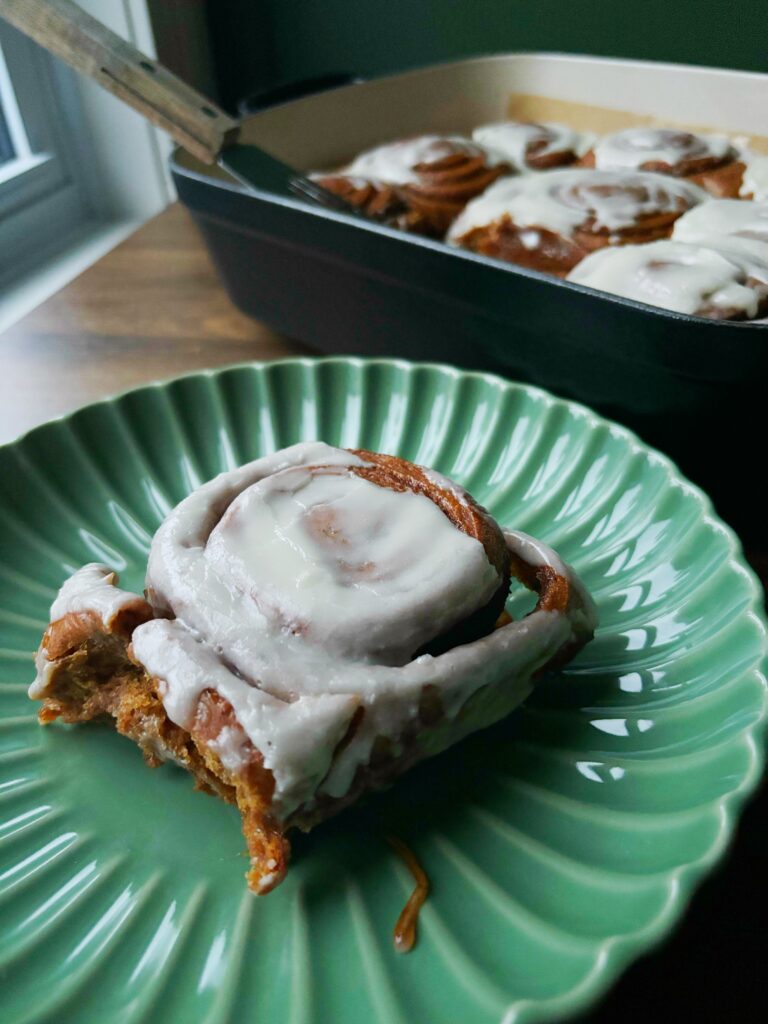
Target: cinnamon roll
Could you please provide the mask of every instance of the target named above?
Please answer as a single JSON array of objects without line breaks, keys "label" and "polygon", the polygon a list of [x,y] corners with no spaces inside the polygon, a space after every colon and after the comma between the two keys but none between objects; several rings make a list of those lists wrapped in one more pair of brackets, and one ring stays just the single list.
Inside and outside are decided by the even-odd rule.
[{"label": "cinnamon roll", "polygon": [[[591,600],[571,570],[550,549],[522,533],[504,531],[464,490],[440,475],[394,457],[309,443],[297,445],[219,476],[183,500],[160,527],[151,545],[145,598],[119,590],[117,576],[101,565],[87,565],[62,586],[37,657],[38,674],[29,695],[42,702],[41,721],[81,722],[106,716],[139,745],[150,765],[173,760],[194,775],[197,785],[239,806],[251,859],[248,881],[254,892],[266,893],[284,878],[290,850],[286,833],[293,827],[308,829],[370,789],[384,785],[415,763],[502,717],[523,699],[546,668],[570,658],[592,635],[596,620]],[[501,615],[512,577],[539,594],[536,609],[517,622]]]},{"label": "cinnamon roll", "polygon": [[768,312],[768,246],[764,246],[765,258],[739,243],[737,239],[723,239],[717,247],[672,241],[659,241],[644,245],[602,250],[588,257],[567,276],[570,281],[674,311],[717,320],[753,320]]},{"label": "cinnamon roll", "polygon": [[703,135],[677,129],[637,127],[606,135],[597,142],[592,151],[584,156],[581,162],[583,166],[612,171],[647,171],[686,178],[699,185],[718,198],[738,197],[745,165],[727,136],[712,134]]},{"label": "cinnamon roll", "polygon": [[343,197],[371,215],[378,216],[400,229],[433,237],[441,237],[469,200],[481,193],[501,175],[510,169],[504,158],[468,139],[457,136],[426,135],[389,143],[364,152],[340,171],[313,175],[325,188]]},{"label": "cinnamon roll", "polygon": [[448,241],[480,253],[530,268],[563,276],[592,251],[605,246],[647,242],[669,236],[676,218],[708,197],[704,191],[691,183],[647,172],[614,172],[579,169],[564,169],[541,174],[502,179],[469,204],[450,229]]},{"label": "cinnamon roll", "polygon": [[592,133],[581,133],[561,124],[506,121],[478,127],[472,134],[473,140],[501,155],[516,171],[535,170],[546,170],[571,164],[587,153],[596,138]]}]

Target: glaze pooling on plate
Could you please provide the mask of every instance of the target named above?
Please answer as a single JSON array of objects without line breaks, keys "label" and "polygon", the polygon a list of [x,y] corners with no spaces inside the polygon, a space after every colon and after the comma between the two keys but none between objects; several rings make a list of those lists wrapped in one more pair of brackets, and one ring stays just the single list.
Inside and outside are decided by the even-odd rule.
[{"label": "glaze pooling on plate", "polygon": [[[583,1012],[627,964],[659,942],[679,919],[698,881],[715,866],[731,838],[741,805],[760,779],[765,732],[765,632],[762,593],[731,532],[714,517],[709,503],[669,462],[615,424],[539,390],[486,375],[400,362],[335,359],[239,367],[147,388],[43,427],[0,452],[0,471],[15,487],[0,490],[0,610],[3,634],[0,697],[0,873],[3,1024],[26,1024],[37,1016],[81,1024],[112,1018],[143,1024],[164,1020],[280,1020],[288,1013],[303,1024],[401,1024],[412,1019],[437,1024],[543,1024]],[[303,839],[284,884],[264,901],[242,891],[242,838],[236,814],[219,802],[194,793],[182,771],[148,771],[133,745],[101,728],[39,730],[26,695],[32,654],[58,588],[75,567],[90,561],[114,562],[128,590],[141,590],[149,542],[165,513],[205,478],[317,435],[334,445],[389,450],[436,468],[464,485],[498,517],[555,546],[595,593],[602,623],[596,637],[575,662],[536,690],[512,718],[419,767],[408,777],[408,799],[397,786]],[[419,944],[407,958],[392,950],[392,918],[412,891],[413,879],[382,841],[379,829],[402,837],[428,872],[434,888],[421,916]]]}]

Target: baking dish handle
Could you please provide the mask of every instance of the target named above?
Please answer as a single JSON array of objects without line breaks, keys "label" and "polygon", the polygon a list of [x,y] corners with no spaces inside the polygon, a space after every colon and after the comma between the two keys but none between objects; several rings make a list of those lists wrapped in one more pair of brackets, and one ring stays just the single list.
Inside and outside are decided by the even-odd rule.
[{"label": "baking dish handle", "polygon": [[347,72],[335,72],[297,80],[285,81],[261,90],[249,94],[238,102],[238,114],[243,118],[271,107],[310,95],[343,86],[358,84],[365,80],[361,75]]}]

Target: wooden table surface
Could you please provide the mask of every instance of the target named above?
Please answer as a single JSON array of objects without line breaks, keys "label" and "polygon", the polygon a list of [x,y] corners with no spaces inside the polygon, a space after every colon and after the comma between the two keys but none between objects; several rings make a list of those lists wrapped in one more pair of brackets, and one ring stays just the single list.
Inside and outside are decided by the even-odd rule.
[{"label": "wooden table surface", "polygon": [[168,378],[196,369],[249,360],[266,360],[306,353],[306,349],[246,317],[232,306],[219,282],[203,244],[187,213],[176,203],[0,336],[0,443],[7,442],[33,426],[105,396],[158,379]]},{"label": "wooden table surface", "polygon": [[[86,272],[0,336],[0,442],[7,441],[35,425],[104,396],[157,379],[168,378],[194,369],[247,360],[263,360],[308,353],[306,349],[240,314],[227,299],[194,226],[181,208],[175,205],[147,224]],[[722,867],[703,884],[683,922],[665,946],[632,966],[598,1007],[584,1019],[590,1024],[645,1024],[650,1019],[662,1024],[691,1019],[700,1024],[751,1023],[765,1020],[762,984],[768,929],[767,901],[756,896],[765,887],[768,858],[768,796],[765,791],[748,806],[740,824],[738,838]],[[768,557],[753,551],[749,556],[765,582]]]}]

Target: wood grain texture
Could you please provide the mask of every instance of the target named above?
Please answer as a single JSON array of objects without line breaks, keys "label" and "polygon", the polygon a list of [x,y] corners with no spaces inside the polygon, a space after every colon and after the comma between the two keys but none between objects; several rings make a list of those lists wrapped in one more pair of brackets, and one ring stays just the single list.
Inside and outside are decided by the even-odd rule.
[{"label": "wood grain texture", "polygon": [[209,163],[214,162],[224,145],[235,140],[239,132],[239,123],[156,61],[150,59],[70,0],[0,0],[0,15],[52,53],[117,96],[153,123],[170,134],[180,145],[199,158]]},{"label": "wood grain texture", "polygon": [[116,392],[197,369],[250,360],[266,360],[306,353],[306,348],[249,319],[232,305],[215,273],[202,242],[188,215],[176,204],[151,221],[87,271],[0,336],[0,442],[8,441],[39,423]]}]

